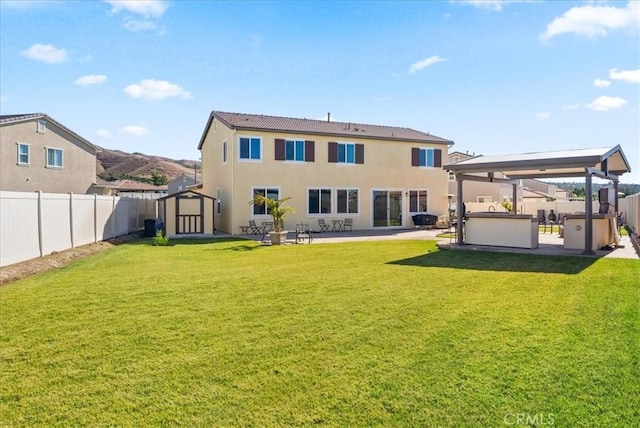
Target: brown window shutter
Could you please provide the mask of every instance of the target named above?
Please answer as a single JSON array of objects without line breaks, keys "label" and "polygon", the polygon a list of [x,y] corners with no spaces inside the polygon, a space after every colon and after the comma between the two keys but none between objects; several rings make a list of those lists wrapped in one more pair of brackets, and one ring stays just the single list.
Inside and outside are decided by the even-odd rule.
[{"label": "brown window shutter", "polygon": [[414,166],[420,166],[420,150],[421,149],[413,147],[415,148],[412,148],[411,165]]},{"label": "brown window shutter", "polygon": [[328,162],[333,163],[337,163],[338,153],[338,143],[334,142],[329,142],[328,145]]},{"label": "brown window shutter", "polygon": [[313,141],[306,140],[305,143],[305,161],[308,162],[314,162],[315,160],[315,142]]},{"label": "brown window shutter", "polygon": [[275,139],[275,160],[285,160],[285,140],[283,139]]},{"label": "brown window shutter", "polygon": [[362,144],[356,144],[355,147],[355,158],[356,164],[364,164],[364,145]]},{"label": "brown window shutter", "polygon": [[434,167],[442,167],[442,150],[440,149],[434,149]]}]

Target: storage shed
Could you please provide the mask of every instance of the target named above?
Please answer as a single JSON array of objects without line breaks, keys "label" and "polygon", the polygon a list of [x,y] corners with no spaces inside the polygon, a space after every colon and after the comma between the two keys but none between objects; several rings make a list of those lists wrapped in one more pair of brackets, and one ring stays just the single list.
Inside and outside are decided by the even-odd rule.
[{"label": "storage shed", "polygon": [[215,230],[214,218],[216,199],[191,190],[187,190],[158,199],[158,215],[164,224],[163,228],[165,235],[172,236],[186,234],[213,234]]}]

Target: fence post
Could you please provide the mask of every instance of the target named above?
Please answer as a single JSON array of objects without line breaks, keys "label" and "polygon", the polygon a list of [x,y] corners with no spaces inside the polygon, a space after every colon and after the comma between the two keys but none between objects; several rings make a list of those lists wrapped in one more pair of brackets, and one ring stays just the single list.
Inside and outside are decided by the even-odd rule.
[{"label": "fence post", "polygon": [[70,238],[71,248],[75,248],[74,238],[74,234],[73,207],[73,192],[69,192],[69,210],[70,232]]},{"label": "fence post", "polygon": [[40,191],[37,191],[38,197],[38,202],[37,206],[38,212],[38,235],[39,251],[40,257],[43,257],[44,253],[43,252],[43,248],[42,213],[42,191],[38,190]]},{"label": "fence post", "polygon": [[116,223],[117,219],[116,214],[116,197],[114,194],[112,197],[112,220],[113,218],[111,230],[112,228],[111,238],[115,237],[116,233]]},{"label": "fence post", "polygon": [[98,217],[97,200],[98,196],[95,192],[94,195],[94,242],[97,243],[98,241],[97,222],[98,222],[97,217]]}]

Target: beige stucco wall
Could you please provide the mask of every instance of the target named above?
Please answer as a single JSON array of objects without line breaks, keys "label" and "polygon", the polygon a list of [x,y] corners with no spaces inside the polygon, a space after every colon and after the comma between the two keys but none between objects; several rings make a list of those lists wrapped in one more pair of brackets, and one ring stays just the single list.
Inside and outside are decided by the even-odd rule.
[{"label": "beige stucco wall", "polygon": [[[441,168],[420,168],[411,166],[411,151],[412,147],[437,148],[442,150],[442,159],[446,161],[447,145],[314,135],[248,131],[232,131],[214,119],[202,146],[203,192],[211,197],[220,197],[221,215],[216,217],[216,227],[222,231],[234,234],[240,233],[240,226],[247,225],[249,220],[270,221],[270,216],[253,216],[250,203],[254,187],[280,188],[280,197],[292,197],[288,204],[295,209],[295,214],[289,214],[285,220],[285,228],[293,229],[297,223],[303,222],[317,228],[319,217],[327,220],[353,217],[355,229],[371,229],[373,224],[372,205],[372,190],[402,191],[402,227],[414,227],[409,212],[408,190],[428,190],[428,213],[436,215],[447,214],[447,173]],[[311,140],[315,141],[315,162],[299,162],[275,161],[275,138]],[[329,141],[343,143],[364,143],[364,164],[348,165],[328,162],[328,145]],[[310,187],[332,188],[332,214],[307,214],[307,194]],[[253,162],[238,160],[238,145],[240,136],[256,136],[262,138],[262,160]],[[337,214],[336,189],[355,188],[359,191],[359,214]],[[227,140],[227,163],[222,163],[222,143]]]},{"label": "beige stucco wall", "polygon": [[[52,193],[87,193],[96,179],[96,160],[95,151],[69,133],[46,120],[46,131],[42,133],[37,133],[37,119],[16,123],[5,123],[0,126],[0,161],[2,166],[0,170],[0,190],[29,192],[39,190]],[[62,168],[46,168],[46,147],[62,150]],[[18,143],[30,145],[29,166],[18,165]]]}]

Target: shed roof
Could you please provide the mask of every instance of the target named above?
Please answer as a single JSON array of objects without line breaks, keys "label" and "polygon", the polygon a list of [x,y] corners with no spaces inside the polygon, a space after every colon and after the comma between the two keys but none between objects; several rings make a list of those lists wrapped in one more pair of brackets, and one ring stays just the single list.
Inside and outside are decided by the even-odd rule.
[{"label": "shed roof", "polygon": [[453,141],[409,128],[333,121],[283,117],[264,115],[213,111],[206,126],[199,144],[198,149],[202,148],[206,134],[214,118],[217,119],[231,129],[246,130],[271,131],[312,135],[328,135],[351,138],[367,138],[404,141],[426,142],[431,143],[451,145]]},{"label": "shed roof", "polygon": [[582,149],[561,151],[543,152],[489,156],[479,156],[469,159],[444,165],[444,169],[458,173],[477,173],[502,172],[511,179],[530,178],[577,177],[584,176],[586,168],[595,168],[608,174],[621,175],[632,170],[619,144],[614,147]]}]

